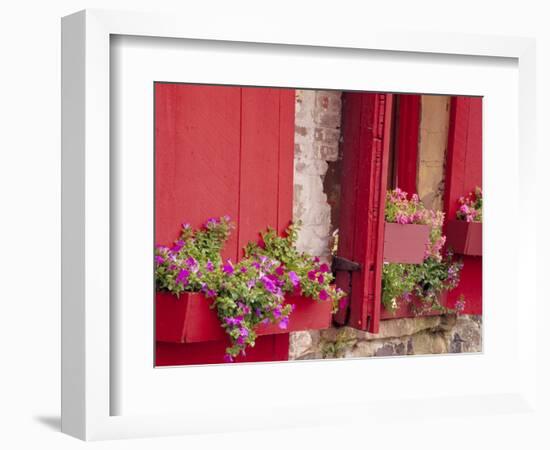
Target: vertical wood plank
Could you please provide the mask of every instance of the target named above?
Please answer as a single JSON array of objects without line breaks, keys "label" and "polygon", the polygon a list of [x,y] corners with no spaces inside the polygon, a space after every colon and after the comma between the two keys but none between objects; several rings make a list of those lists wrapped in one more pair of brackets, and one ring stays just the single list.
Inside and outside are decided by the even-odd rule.
[{"label": "vertical wood plank", "polygon": [[[196,227],[201,225],[209,218],[228,214],[234,218],[238,218],[239,185],[240,119],[240,88],[232,87],[156,83],[155,91],[155,243],[168,245],[178,237],[182,221]],[[237,238],[234,232],[226,246],[224,257],[237,259]]]},{"label": "vertical wood plank", "polygon": [[240,258],[242,249],[249,241],[258,241],[260,232],[269,227],[277,229],[279,172],[279,90],[263,88],[242,88],[241,160],[239,197],[238,242]]}]

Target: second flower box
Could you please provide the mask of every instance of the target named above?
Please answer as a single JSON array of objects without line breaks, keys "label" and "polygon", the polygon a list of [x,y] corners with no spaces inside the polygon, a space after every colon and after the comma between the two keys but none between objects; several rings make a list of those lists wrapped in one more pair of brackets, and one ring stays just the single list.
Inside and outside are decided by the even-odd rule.
[{"label": "second flower box", "polygon": [[384,261],[394,263],[421,264],[425,258],[426,246],[429,242],[429,237],[430,229],[428,225],[416,224],[402,224],[386,222],[384,236]]}]

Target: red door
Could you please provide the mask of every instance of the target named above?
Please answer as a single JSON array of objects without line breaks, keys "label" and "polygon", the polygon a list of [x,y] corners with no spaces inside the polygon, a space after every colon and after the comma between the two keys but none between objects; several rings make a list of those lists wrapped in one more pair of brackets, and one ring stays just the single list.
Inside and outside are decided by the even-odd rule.
[{"label": "red door", "polygon": [[[168,245],[177,238],[182,222],[198,228],[210,217],[230,216],[237,226],[226,247],[223,256],[237,262],[246,243],[259,237],[258,233],[269,226],[283,231],[292,219],[294,122],[294,89],[246,88],[222,86],[206,86],[166,83],[155,83],[155,243]],[[157,343],[156,365],[202,364],[222,362],[227,341],[205,343],[181,344]],[[257,338],[256,345],[241,361],[283,360],[288,358],[288,333]]]}]

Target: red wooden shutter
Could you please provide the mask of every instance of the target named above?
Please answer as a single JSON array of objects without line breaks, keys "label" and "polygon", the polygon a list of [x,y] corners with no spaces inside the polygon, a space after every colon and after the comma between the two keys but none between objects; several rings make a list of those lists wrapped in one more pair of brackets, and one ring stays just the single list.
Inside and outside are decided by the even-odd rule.
[{"label": "red wooden shutter", "polygon": [[[458,199],[474,190],[476,186],[482,187],[482,99],[473,97],[453,97],[451,101],[450,118],[444,205],[447,221],[455,219],[458,206]],[[482,258],[474,256],[464,256],[464,265],[459,286],[449,293],[448,306],[453,307],[458,297],[464,295],[466,302],[465,314],[482,314]]]},{"label": "red wooden shutter", "polygon": [[389,94],[345,93],[343,99],[343,163],[341,205],[340,211],[338,256],[360,264],[362,270],[349,272],[341,271],[337,272],[337,283],[340,288],[351,292],[349,306],[340,310],[335,318],[341,324],[346,323],[353,327],[378,333],[381,302],[381,277],[383,260],[384,214],[387,179],[393,97]]},{"label": "red wooden shutter", "polygon": [[[202,225],[208,218],[229,215],[237,226],[225,248],[224,257],[238,260],[245,244],[260,237],[258,233],[270,226],[282,232],[292,219],[294,132],[294,90],[156,83],[155,91],[155,243],[169,245],[178,237],[182,222],[189,222],[194,228]],[[226,342],[188,344],[157,344],[157,365],[222,362]],[[258,337],[255,349],[247,355],[246,361],[279,360],[288,358],[288,334]]]},{"label": "red wooden shutter", "polygon": [[397,179],[396,186],[410,194],[417,193],[418,155],[419,137],[421,106],[421,95],[398,95],[396,124],[395,143],[397,174]]}]

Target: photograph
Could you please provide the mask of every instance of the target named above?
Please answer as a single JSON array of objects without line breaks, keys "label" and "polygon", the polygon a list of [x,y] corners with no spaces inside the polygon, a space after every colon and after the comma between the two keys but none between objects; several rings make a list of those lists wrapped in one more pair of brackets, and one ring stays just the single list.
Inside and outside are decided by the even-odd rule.
[{"label": "photograph", "polygon": [[467,96],[179,83],[155,81],[154,90],[154,178],[154,246],[151,253],[155,291],[151,298],[155,309],[155,367],[337,359],[483,352],[482,257],[483,190],[482,169],[482,96]]}]

